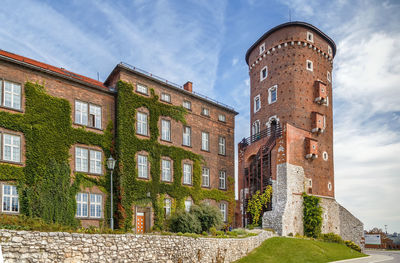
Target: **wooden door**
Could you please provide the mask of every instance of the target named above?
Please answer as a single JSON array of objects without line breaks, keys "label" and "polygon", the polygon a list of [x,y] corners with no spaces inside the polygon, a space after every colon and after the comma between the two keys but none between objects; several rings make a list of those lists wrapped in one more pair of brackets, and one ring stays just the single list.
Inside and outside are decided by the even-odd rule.
[{"label": "wooden door", "polygon": [[137,213],[136,218],[136,233],[139,234],[143,234],[145,231],[145,218],[144,213]]}]

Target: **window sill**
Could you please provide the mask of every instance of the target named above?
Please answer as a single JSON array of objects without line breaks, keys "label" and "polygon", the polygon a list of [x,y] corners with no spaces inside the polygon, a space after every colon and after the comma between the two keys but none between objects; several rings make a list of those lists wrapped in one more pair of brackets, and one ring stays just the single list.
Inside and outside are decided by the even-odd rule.
[{"label": "window sill", "polygon": [[104,218],[102,217],[88,217],[90,216],[86,217],[76,216],[74,217],[80,220],[101,220]]},{"label": "window sill", "polygon": [[100,128],[98,128],[82,124],[74,122],[73,124],[79,126],[86,128],[92,129],[100,131],[104,131],[104,129]]},{"label": "window sill", "polygon": [[224,154],[220,154],[220,153],[217,155],[225,157],[228,155]]},{"label": "window sill", "polygon": [[18,212],[12,211],[1,211],[2,214],[13,215],[19,215],[20,214],[19,210]]},{"label": "window sill", "polygon": [[5,106],[0,106],[0,108],[1,108],[17,112],[21,113],[25,112],[21,109],[17,109]]},{"label": "window sill", "polygon": [[166,140],[161,138],[160,140],[163,142],[170,143],[172,143],[172,140]]},{"label": "window sill", "polygon": [[201,114],[201,116],[205,117],[210,118],[210,115]]},{"label": "window sill", "polygon": [[183,108],[191,112],[192,112],[192,109],[187,108],[183,106],[182,105]]},{"label": "window sill", "polygon": [[89,172],[81,171],[74,170],[74,173],[82,173],[87,175],[96,176],[104,176],[104,174],[102,173],[93,173]]},{"label": "window sill", "polygon": [[138,175],[137,179],[142,180],[146,180],[147,181],[151,179],[148,177],[139,177]]},{"label": "window sill", "polygon": [[206,150],[202,149],[200,150],[204,152],[210,153],[210,150]]},{"label": "window sill", "polygon": [[5,160],[0,160],[0,163],[10,164],[19,165],[17,166],[22,166],[25,164],[21,162],[17,162]]},{"label": "window sill", "polygon": [[190,145],[186,145],[182,144],[182,146],[190,148],[192,148],[192,146]]},{"label": "window sill", "polygon": [[222,123],[226,123],[226,121],[223,121],[218,119],[218,121]]},{"label": "window sill", "polygon": [[203,185],[201,186],[202,188],[211,189],[211,186],[207,186]]},{"label": "window sill", "polygon": [[218,188],[218,190],[224,191],[228,191],[227,190],[226,188]]},{"label": "window sill", "polygon": [[149,96],[149,94],[147,93],[141,92],[137,90],[135,90],[136,93],[147,96],[148,98]]},{"label": "window sill", "polygon": [[161,180],[162,183],[172,184],[173,183],[172,179],[171,181]]},{"label": "window sill", "polygon": [[182,183],[182,185],[187,186],[191,186],[192,188],[193,184],[192,183],[188,184],[190,183]]},{"label": "window sill", "polygon": [[160,101],[168,104],[172,104],[172,102],[168,101],[167,101],[160,99]]},{"label": "window sill", "polygon": [[149,139],[150,137],[150,135],[145,134],[147,135],[136,133],[137,136],[144,137]]}]

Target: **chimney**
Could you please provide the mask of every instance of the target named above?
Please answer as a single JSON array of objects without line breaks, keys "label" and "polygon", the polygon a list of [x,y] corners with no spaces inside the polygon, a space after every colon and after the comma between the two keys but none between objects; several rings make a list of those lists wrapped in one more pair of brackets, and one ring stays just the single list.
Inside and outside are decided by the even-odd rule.
[{"label": "chimney", "polygon": [[192,82],[189,81],[185,83],[183,87],[184,89],[185,90],[191,92],[192,92]]}]

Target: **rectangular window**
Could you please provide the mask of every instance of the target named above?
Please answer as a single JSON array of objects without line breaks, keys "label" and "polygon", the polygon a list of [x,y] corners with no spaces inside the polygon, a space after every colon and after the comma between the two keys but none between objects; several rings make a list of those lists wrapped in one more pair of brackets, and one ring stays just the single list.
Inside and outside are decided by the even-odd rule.
[{"label": "rectangular window", "polygon": [[183,129],[183,145],[187,146],[191,146],[191,128],[188,126],[184,126]]},{"label": "rectangular window", "polygon": [[5,212],[19,212],[19,199],[17,189],[17,187],[13,185],[3,185],[2,207],[2,211]]},{"label": "rectangular window", "polygon": [[101,119],[102,121],[101,114],[101,107],[90,104],[89,107],[89,126],[96,128],[101,129]]},{"label": "rectangular window", "polygon": [[75,170],[79,172],[88,172],[88,149],[80,148],[81,147],[76,147],[75,150]]},{"label": "rectangular window", "polygon": [[161,139],[167,141],[171,141],[171,122],[168,120],[163,120],[162,118],[161,123],[161,131],[162,129]]},{"label": "rectangular window", "polygon": [[2,105],[6,107],[18,110],[22,109],[21,108],[21,85],[16,83],[14,83],[7,81],[1,81],[0,84],[1,84],[0,91],[0,95],[3,95]]},{"label": "rectangular window", "polygon": [[165,216],[168,217],[171,215],[171,199],[167,198],[165,198],[164,201],[164,208]]},{"label": "rectangular window", "polygon": [[313,62],[309,60],[306,61],[306,66],[307,70],[312,71],[313,71]]},{"label": "rectangular window", "polygon": [[137,129],[136,133],[138,134],[147,136],[148,134],[147,129],[148,131],[147,124],[147,114],[141,112],[137,112]]},{"label": "rectangular window", "polygon": [[205,168],[205,166],[202,170],[202,186],[205,187],[209,187],[210,185],[210,172],[209,168]]},{"label": "rectangular window", "polygon": [[141,178],[148,178],[148,160],[147,156],[138,154],[137,156],[138,164],[138,177]]},{"label": "rectangular window", "polygon": [[273,103],[277,101],[277,90],[278,86],[276,85],[272,86],[272,87],[268,89],[268,100],[269,104]]},{"label": "rectangular window", "polygon": [[329,71],[327,71],[327,79],[330,83],[331,81],[331,75]]},{"label": "rectangular window", "polygon": [[90,173],[99,174],[103,173],[102,172],[102,151],[90,150]]},{"label": "rectangular window", "polygon": [[220,171],[219,174],[219,188],[222,189],[226,189],[226,172],[224,171]]},{"label": "rectangular window", "polygon": [[312,42],[313,42],[313,34],[311,32],[307,32],[307,41]]},{"label": "rectangular window", "polygon": [[202,147],[201,149],[205,151],[209,151],[209,133],[206,132],[202,132]]},{"label": "rectangular window", "polygon": [[167,102],[171,102],[171,98],[170,94],[164,93],[162,93],[161,96],[161,100]]},{"label": "rectangular window", "polygon": [[256,95],[258,96],[254,97],[254,112],[256,112],[260,110],[261,106],[260,95]]},{"label": "rectangular window", "polygon": [[99,194],[90,194],[90,217],[95,218],[101,218],[102,212],[102,196]]},{"label": "rectangular window", "polygon": [[220,210],[222,214],[223,220],[225,223],[227,220],[227,204],[223,203],[220,203]]},{"label": "rectangular window", "polygon": [[226,153],[226,141],[224,137],[220,136],[219,137],[219,154],[221,155],[225,155]]},{"label": "rectangular window", "polygon": [[262,81],[267,78],[268,73],[268,69],[266,65],[260,72],[260,81]]},{"label": "rectangular window", "polygon": [[260,56],[263,52],[264,54],[265,48],[265,44],[264,42],[261,46],[260,44],[259,51]]},{"label": "rectangular window", "polygon": [[148,95],[148,88],[145,86],[141,84],[137,84],[137,88],[136,91],[140,93]]},{"label": "rectangular window", "polygon": [[170,182],[171,180],[171,161],[169,160],[162,159],[162,181],[165,181]]},{"label": "rectangular window", "polygon": [[331,57],[332,55],[332,49],[328,44],[328,53]]},{"label": "rectangular window", "polygon": [[218,120],[222,122],[226,122],[226,116],[223,114],[219,114],[218,116]]},{"label": "rectangular window", "polygon": [[189,110],[191,110],[191,102],[189,101],[183,101],[183,107]]},{"label": "rectangular window", "polygon": [[20,136],[17,135],[3,134],[3,159],[4,161],[17,162],[17,163],[21,162],[21,141]]},{"label": "rectangular window", "polygon": [[183,167],[183,176],[184,174],[183,183],[186,184],[192,184],[192,166],[189,164],[184,164]]},{"label": "rectangular window", "polygon": [[88,217],[88,194],[86,193],[79,193],[76,195],[77,211],[76,216],[79,217]]},{"label": "rectangular window", "polygon": [[189,212],[192,205],[192,201],[190,200],[185,200],[185,211],[188,212]]},{"label": "rectangular window", "polygon": [[207,116],[209,116],[209,109],[207,108],[202,108],[202,115]]},{"label": "rectangular window", "polygon": [[75,101],[75,123],[83,125],[88,125],[88,104],[83,102],[77,101]]}]

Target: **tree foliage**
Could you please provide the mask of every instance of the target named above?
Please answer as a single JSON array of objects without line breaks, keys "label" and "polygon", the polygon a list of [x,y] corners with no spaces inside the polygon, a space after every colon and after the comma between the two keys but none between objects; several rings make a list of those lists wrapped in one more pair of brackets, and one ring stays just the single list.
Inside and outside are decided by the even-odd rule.
[{"label": "tree foliage", "polygon": [[265,207],[266,209],[268,204],[271,200],[272,194],[272,186],[269,185],[262,194],[259,190],[254,194],[252,196],[248,203],[247,212],[249,212],[252,216],[252,223],[253,225],[257,225],[259,221],[262,212]]},{"label": "tree foliage", "polygon": [[222,223],[223,221],[221,212],[214,206],[212,206],[205,204],[199,204],[201,205],[192,206],[191,209],[190,213],[191,213],[197,217],[200,222],[202,230],[203,231],[207,232],[209,231],[211,227],[219,227]]}]

